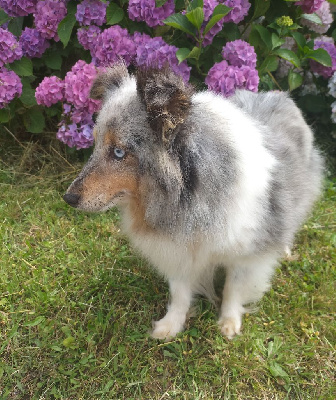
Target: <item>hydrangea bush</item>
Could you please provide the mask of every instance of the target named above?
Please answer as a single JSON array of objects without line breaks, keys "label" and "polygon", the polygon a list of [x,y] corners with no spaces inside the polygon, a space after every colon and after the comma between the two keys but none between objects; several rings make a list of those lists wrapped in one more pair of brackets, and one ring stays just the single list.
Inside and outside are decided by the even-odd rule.
[{"label": "hydrangea bush", "polygon": [[58,123],[57,138],[69,146],[78,149],[92,146],[93,114],[99,110],[100,103],[89,98],[90,85],[96,76],[114,63],[122,61],[131,69],[139,67],[162,67],[168,65],[187,82],[217,92],[226,97],[233,95],[236,89],[246,89],[255,92],[262,90],[289,90],[305,111],[312,112],[325,112],[328,116],[328,123],[336,123],[336,49],[334,41],[336,34],[332,7],[327,0],[194,0],[121,0],[117,1],[97,0],[0,0],[0,123],[4,123],[14,130],[24,126],[27,132],[42,133],[47,125]]}]

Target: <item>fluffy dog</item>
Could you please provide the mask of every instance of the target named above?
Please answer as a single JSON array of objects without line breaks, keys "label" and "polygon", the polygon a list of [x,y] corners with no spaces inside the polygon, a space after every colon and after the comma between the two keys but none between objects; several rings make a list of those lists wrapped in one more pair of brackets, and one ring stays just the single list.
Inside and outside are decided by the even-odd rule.
[{"label": "fluffy dog", "polygon": [[154,324],[152,337],[162,339],[172,338],[182,330],[194,295],[198,292],[214,298],[213,282],[217,266],[225,267],[226,277],[218,322],[221,332],[230,338],[239,333],[246,306],[259,300],[268,289],[277,261],[292,244],[294,236],[320,192],[322,177],[322,162],[318,151],[314,148],[312,132],[305,122],[299,110],[286,94],[273,92],[256,94],[246,91],[239,91],[229,100],[208,91],[197,93],[168,69],[139,71],[132,77],[124,65],[119,64],[96,78],[91,90],[91,98],[102,100],[102,106],[95,125],[95,148],[93,154],[64,196],[64,200],[72,206],[85,211],[105,211],[117,205],[121,212],[123,229],[132,243],[169,281],[171,299],[165,316]]}]

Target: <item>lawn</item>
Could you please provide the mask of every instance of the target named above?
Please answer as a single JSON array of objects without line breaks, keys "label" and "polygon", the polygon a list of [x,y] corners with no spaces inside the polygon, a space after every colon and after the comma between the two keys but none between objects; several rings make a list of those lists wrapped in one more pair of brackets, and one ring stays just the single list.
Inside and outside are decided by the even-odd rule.
[{"label": "lawn", "polygon": [[167,285],[130,247],[118,228],[119,217],[116,210],[98,215],[79,212],[64,204],[62,196],[68,184],[78,171],[79,165],[74,166],[54,147],[46,155],[39,146],[23,144],[0,149],[0,399],[7,399],[163,399],[268,399],[313,399],[334,400],[336,396],[336,354],[335,289],[336,271],[336,181],[328,179],[323,197],[317,205],[312,216],[299,233],[291,257],[279,265],[271,291],[264,297],[257,312],[245,317],[242,335],[230,341],[220,335],[216,325],[217,311],[206,300],[198,299],[185,331],[167,343],[154,340],[148,334],[152,321],[164,316],[168,295]]}]

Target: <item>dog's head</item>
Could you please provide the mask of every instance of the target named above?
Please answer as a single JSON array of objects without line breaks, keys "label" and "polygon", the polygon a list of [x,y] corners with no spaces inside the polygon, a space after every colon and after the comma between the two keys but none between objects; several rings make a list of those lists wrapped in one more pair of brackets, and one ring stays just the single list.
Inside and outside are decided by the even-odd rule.
[{"label": "dog's head", "polygon": [[174,184],[176,188],[183,180],[179,162],[173,155],[172,149],[190,109],[192,92],[190,87],[186,86],[181,78],[172,73],[169,69],[159,70],[148,70],[138,71],[135,76],[130,76],[125,65],[118,64],[96,78],[91,89],[91,98],[102,100],[102,107],[97,119],[94,130],[95,142],[95,148],[93,154],[79,175],[70,186],[64,197],[65,201],[72,206],[87,211],[103,211],[132,198],[138,198],[144,191],[143,187],[147,181],[146,191],[150,190],[149,175],[163,188]]}]

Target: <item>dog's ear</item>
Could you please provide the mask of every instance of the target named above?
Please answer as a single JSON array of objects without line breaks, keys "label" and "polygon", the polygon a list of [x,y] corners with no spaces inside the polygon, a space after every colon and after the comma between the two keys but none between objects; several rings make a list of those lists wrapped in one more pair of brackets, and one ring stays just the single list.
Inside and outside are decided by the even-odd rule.
[{"label": "dog's ear", "polygon": [[117,88],[121,86],[122,82],[129,77],[128,71],[126,65],[123,63],[119,63],[108,69],[107,68],[106,72],[98,74],[92,85],[90,93],[90,98],[97,100],[104,100],[107,93],[111,92]]},{"label": "dog's ear", "polygon": [[154,69],[141,69],[137,71],[137,90],[142,100],[145,104],[148,115],[148,120],[151,127],[161,140],[166,148],[170,148],[177,134],[177,127],[183,123],[188,114],[191,104],[191,98],[193,91],[192,87],[186,85],[181,77],[175,74],[167,67],[162,70]]}]

